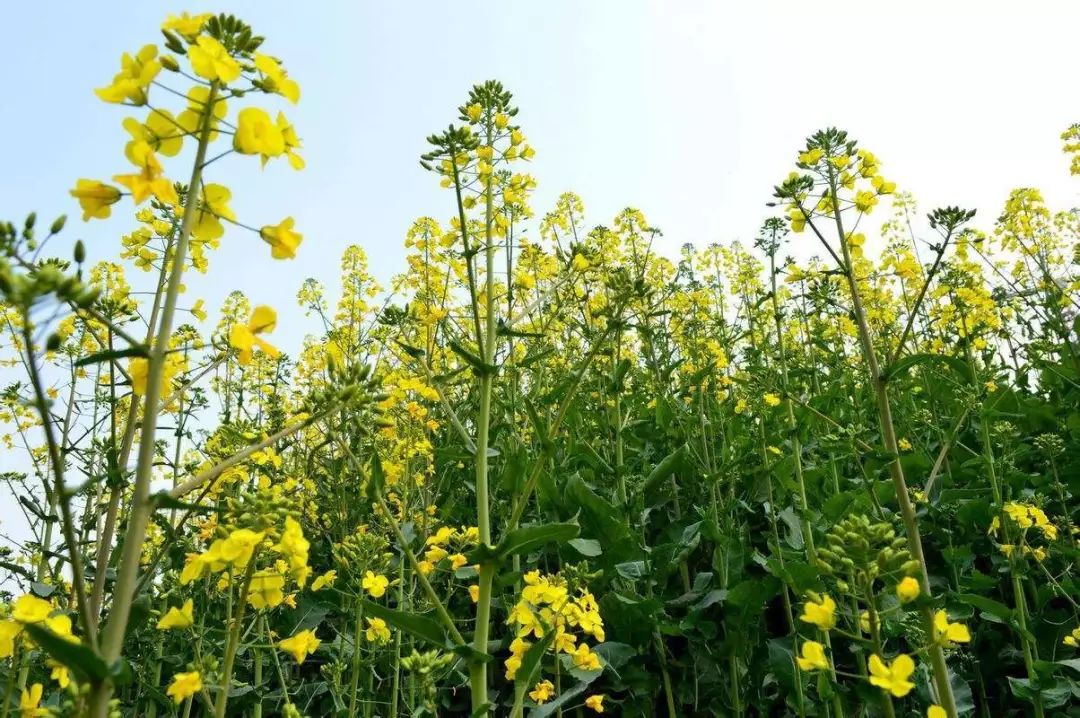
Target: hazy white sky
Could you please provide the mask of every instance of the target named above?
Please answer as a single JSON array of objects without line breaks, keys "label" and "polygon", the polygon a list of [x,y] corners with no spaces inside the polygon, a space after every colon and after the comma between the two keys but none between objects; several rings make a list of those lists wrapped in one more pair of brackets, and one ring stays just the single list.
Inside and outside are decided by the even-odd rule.
[{"label": "hazy white sky", "polygon": [[[6,106],[0,117],[5,175],[1,217],[14,220],[33,208],[49,219],[62,211],[73,215],[67,238],[85,237],[92,260],[115,257],[121,234],[131,230],[130,202],[119,205],[111,220],[84,225],[67,191],[78,177],[106,178],[127,168],[122,155],[125,108],[103,104],[91,93],[116,73],[120,54],[159,39],[158,26],[168,11],[234,11],[269,38],[264,49],[280,57],[304,90],[300,105],[284,109],[303,137],[308,169],[295,174],[281,161],[261,172],[252,158],[230,157],[211,166],[211,179],[231,186],[240,220],[258,226],[292,214],[305,238],[298,260],[274,263],[265,245],[245,231],[229,230],[207,277],[189,280],[189,298],[204,297],[211,308],[233,287],[278,308],[282,319],[275,339],[288,350],[315,327],[295,306],[295,291],[308,275],[335,285],[339,253],[351,242],[365,246],[382,280],[402,268],[402,236],[415,216],[449,217],[449,197],[417,163],[427,134],[447,126],[471,84],[496,77],[516,94],[520,122],[538,152],[531,170],[540,182],[534,205],[540,215],[568,188],[582,194],[590,223],[608,222],[621,207],[636,206],[665,233],[665,246],[752,238],[766,213],[772,185],[785,176],[804,137],[823,125],[843,126],[882,159],[885,177],[914,192],[924,210],[947,203],[978,208],[980,224],[988,226],[1013,186],[1039,186],[1053,207],[1073,207],[1080,183],[1070,178],[1057,135],[1080,116],[1075,41],[1080,5],[1074,2],[732,2],[619,0],[516,2],[485,6],[445,2],[201,2],[13,3],[4,10],[8,31],[0,47]],[[185,178],[189,159],[166,164],[174,177]]]}]

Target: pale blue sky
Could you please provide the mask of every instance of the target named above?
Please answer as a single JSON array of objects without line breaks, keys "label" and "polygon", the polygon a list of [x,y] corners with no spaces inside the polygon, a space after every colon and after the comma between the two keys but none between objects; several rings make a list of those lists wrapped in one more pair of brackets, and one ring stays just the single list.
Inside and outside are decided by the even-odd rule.
[{"label": "pale blue sky", "polygon": [[[882,159],[885,177],[914,192],[925,210],[943,203],[977,207],[984,227],[996,216],[1010,187],[1038,185],[1056,207],[1073,206],[1079,184],[1069,177],[1057,134],[1080,117],[1075,41],[1080,5],[1070,2],[838,2],[564,1],[486,4],[443,2],[67,2],[7,4],[0,54],[6,104],[0,119],[5,174],[0,216],[12,220],[35,208],[47,219],[65,211],[72,217],[66,236],[86,238],[91,260],[116,257],[120,235],[133,228],[129,202],[121,203],[110,220],[83,224],[67,191],[78,177],[107,178],[126,169],[121,122],[129,110],[99,102],[91,92],[115,74],[121,53],[161,39],[157,27],[168,12],[222,10],[237,13],[268,39],[264,50],[280,57],[304,90],[299,106],[282,105],[304,141],[308,169],[297,174],[280,161],[261,172],[253,158],[232,156],[211,166],[211,179],[231,186],[240,220],[258,226],[292,214],[305,238],[298,260],[275,263],[256,236],[230,228],[206,278],[191,279],[189,298],[204,297],[212,309],[232,287],[280,310],[278,342],[295,350],[303,333],[319,328],[296,308],[294,296],[304,277],[315,276],[334,288],[340,251],[351,242],[365,246],[376,275],[384,280],[402,267],[404,232],[418,215],[450,216],[449,196],[416,164],[427,134],[447,126],[471,84],[496,77],[516,94],[521,124],[538,153],[530,171],[540,180],[533,205],[541,216],[563,190],[581,193],[590,223],[606,223],[622,206],[638,206],[665,234],[665,247],[752,238],[765,214],[772,185],[785,176],[804,136],[828,123],[847,128]],[[171,160],[166,169],[177,179],[186,178],[188,161]]]}]

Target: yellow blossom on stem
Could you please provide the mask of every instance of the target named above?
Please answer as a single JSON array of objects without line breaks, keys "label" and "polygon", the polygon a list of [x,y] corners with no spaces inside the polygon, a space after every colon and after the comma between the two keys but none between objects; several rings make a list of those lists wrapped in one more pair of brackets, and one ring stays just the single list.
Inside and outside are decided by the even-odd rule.
[{"label": "yellow blossom on stem", "polygon": [[830,596],[825,595],[818,601],[809,601],[805,603],[803,613],[800,617],[800,620],[814,625],[823,631],[827,631],[836,626],[836,605],[834,600]]},{"label": "yellow blossom on stem", "polygon": [[367,570],[361,582],[362,587],[372,598],[379,598],[384,595],[389,584],[389,580],[384,576]]},{"label": "yellow blossom on stem", "polygon": [[802,645],[801,650],[801,654],[796,658],[799,669],[808,672],[818,670],[823,670],[829,667],[828,661],[825,656],[823,644],[815,641],[805,641]]},{"label": "yellow blossom on stem", "polygon": [[316,650],[321,642],[311,630],[303,630],[293,636],[278,643],[278,648],[291,654],[298,664],[302,664],[310,654]]},{"label": "yellow blossom on stem", "polygon": [[273,359],[281,354],[277,349],[260,338],[259,334],[272,332],[276,325],[276,312],[268,306],[257,306],[253,312],[247,325],[235,324],[231,327],[229,340],[230,346],[238,351],[238,360],[241,365],[246,365],[250,363],[253,356],[253,350],[256,346]]},{"label": "yellow blossom on stem", "polygon": [[268,113],[260,108],[249,107],[240,111],[237,117],[237,126],[234,137],[234,149],[238,152],[244,154],[260,154],[264,165],[268,158],[281,155],[285,150],[285,141],[280,127],[272,121]]},{"label": "yellow blossom on stem", "polygon": [[78,200],[83,213],[83,220],[87,221],[92,218],[104,219],[109,217],[111,213],[111,205],[119,201],[122,195],[120,190],[112,186],[96,180],[84,179],[79,179],[75,188],[69,191],[70,195]]},{"label": "yellow blossom on stem", "polygon": [[311,586],[311,591],[318,591],[328,586],[332,586],[336,580],[337,576],[336,570],[331,569],[314,579]]},{"label": "yellow blossom on stem", "polygon": [[554,685],[547,679],[536,684],[533,689],[529,692],[529,696],[536,704],[541,705],[550,700],[555,693]]},{"label": "yellow blossom on stem", "polygon": [[173,699],[176,704],[180,704],[186,699],[194,695],[202,689],[203,685],[201,675],[197,670],[192,672],[187,672],[177,673],[166,692]]},{"label": "yellow blossom on stem", "polygon": [[605,696],[602,694],[594,694],[585,699],[585,706],[597,713],[604,713],[605,709],[603,703]]},{"label": "yellow blossom on stem", "polygon": [[907,603],[917,598],[921,590],[921,586],[916,578],[908,576],[899,581],[896,587],[896,594],[902,603]]},{"label": "yellow blossom on stem", "polygon": [[947,614],[944,610],[939,610],[935,613],[934,620],[934,640],[945,647],[949,647],[956,643],[965,643],[970,642],[971,638],[967,626],[961,623],[953,623],[949,622]]},{"label": "yellow blossom on stem", "polygon": [[915,686],[909,679],[915,669],[914,661],[907,654],[901,654],[896,657],[891,664],[886,664],[880,656],[873,654],[869,660],[870,680],[871,684],[883,689],[895,697],[902,697],[908,694]]},{"label": "yellow blossom on stem", "polygon": [[366,618],[368,626],[365,630],[365,636],[368,641],[373,643],[382,644],[389,642],[391,635],[389,628],[385,621],[380,618]]},{"label": "yellow blossom on stem", "polygon": [[122,103],[126,101],[136,105],[143,105],[147,102],[146,89],[161,70],[161,64],[157,59],[157,46],[148,43],[133,57],[125,52],[121,59],[121,70],[114,78],[111,85],[95,90],[95,94],[102,100],[112,103]]},{"label": "yellow blossom on stem", "polygon": [[284,599],[283,589],[285,581],[284,576],[277,572],[268,570],[255,573],[252,577],[248,592],[248,603],[255,609],[273,608],[281,604]]},{"label": "yellow blossom on stem", "polygon": [[257,52],[254,56],[254,65],[263,75],[262,82],[266,89],[281,95],[294,104],[298,102],[300,95],[300,87],[296,81],[288,77],[286,72],[276,59]]},{"label": "yellow blossom on stem", "polygon": [[225,84],[236,80],[241,75],[241,66],[230,54],[221,42],[207,35],[200,35],[197,39],[195,44],[189,48],[188,53],[192,68],[195,74],[209,81],[218,81]]},{"label": "yellow blossom on stem", "polygon": [[193,626],[193,599],[187,599],[181,608],[171,607],[166,614],[158,621],[157,626],[158,630],[185,629]]},{"label": "yellow blossom on stem", "polygon": [[15,647],[15,640],[22,631],[22,625],[16,621],[10,620],[0,620],[0,659],[7,658],[13,654]]},{"label": "yellow blossom on stem", "polygon": [[178,16],[169,14],[162,25],[162,29],[172,31],[189,38],[195,37],[202,29],[205,24],[213,15],[209,13],[203,13],[196,15],[191,15],[185,11]]},{"label": "yellow blossom on stem", "polygon": [[51,715],[51,711],[39,707],[43,692],[43,685],[40,683],[35,683],[28,689],[23,689],[20,699],[19,707],[22,718],[30,718],[34,716],[47,716]]},{"label": "yellow blossom on stem", "polygon": [[263,226],[260,231],[260,237],[270,245],[272,250],[271,255],[274,259],[290,259],[295,258],[297,249],[303,240],[303,235],[294,231],[294,221],[293,217],[287,217],[278,224]]},{"label": "yellow blossom on stem", "polygon": [[53,609],[52,604],[48,601],[29,594],[25,594],[15,601],[11,615],[14,620],[24,624],[35,624],[45,621]]}]

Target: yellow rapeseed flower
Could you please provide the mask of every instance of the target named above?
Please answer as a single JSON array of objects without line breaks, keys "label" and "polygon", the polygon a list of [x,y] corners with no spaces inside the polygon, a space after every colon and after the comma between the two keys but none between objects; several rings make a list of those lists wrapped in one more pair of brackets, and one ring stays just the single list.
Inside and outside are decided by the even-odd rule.
[{"label": "yellow rapeseed flower", "polygon": [[310,654],[316,650],[321,642],[311,630],[303,630],[291,637],[283,640],[278,643],[278,648],[291,654],[298,664],[302,664]]},{"label": "yellow rapeseed flower", "polygon": [[902,697],[908,694],[915,686],[909,679],[915,669],[914,661],[907,654],[901,654],[896,657],[891,664],[886,664],[879,655],[873,654],[869,660],[870,680],[871,684],[883,689],[895,697]]}]

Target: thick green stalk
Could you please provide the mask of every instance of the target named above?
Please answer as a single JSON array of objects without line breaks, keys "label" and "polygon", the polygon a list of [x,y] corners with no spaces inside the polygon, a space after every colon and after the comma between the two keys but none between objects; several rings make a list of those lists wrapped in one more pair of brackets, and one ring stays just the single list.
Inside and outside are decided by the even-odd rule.
[{"label": "thick green stalk", "polygon": [[[150,486],[155,455],[155,439],[164,367],[192,229],[198,204],[198,196],[211,128],[212,109],[217,98],[218,86],[213,82],[208,95],[179,233],[173,255],[169,281],[157,334],[150,351],[139,451],[129,517],[120,564],[117,573],[109,619],[102,636],[102,653],[106,663],[112,663],[120,657],[137,580],[143,545],[153,506],[150,499]],[[90,714],[95,718],[105,718],[113,688],[111,681],[104,681],[97,686],[91,699]]]},{"label": "thick green stalk", "polygon": [[[865,313],[839,206],[832,211],[843,256],[842,267],[848,283],[859,340],[874,391],[878,411],[879,425],[885,450],[894,457],[888,467],[907,536],[909,552],[919,565],[922,590],[928,598],[932,595],[928,572],[915,510],[910,498],[903,469],[899,459],[899,450],[887,387],[887,379],[881,372],[868,321]],[[958,718],[957,708],[942,647],[935,642],[928,650],[939,702],[949,718]],[[933,612],[928,606],[921,611],[926,635],[933,635]],[[837,196],[836,175],[830,171],[830,186],[833,198]]]},{"label": "thick green stalk", "polygon": [[216,700],[215,711],[215,718],[225,718],[236,654],[239,646],[242,623],[246,610],[249,590],[255,566],[255,557],[253,554],[245,571],[238,601],[234,608],[234,613],[229,630],[224,663],[221,676],[222,684]]},{"label": "thick green stalk", "polygon": [[357,600],[354,615],[353,651],[351,658],[350,692],[349,713],[350,718],[356,716],[356,707],[358,696],[359,677],[361,662],[361,647],[363,612],[363,604],[361,600]]}]

